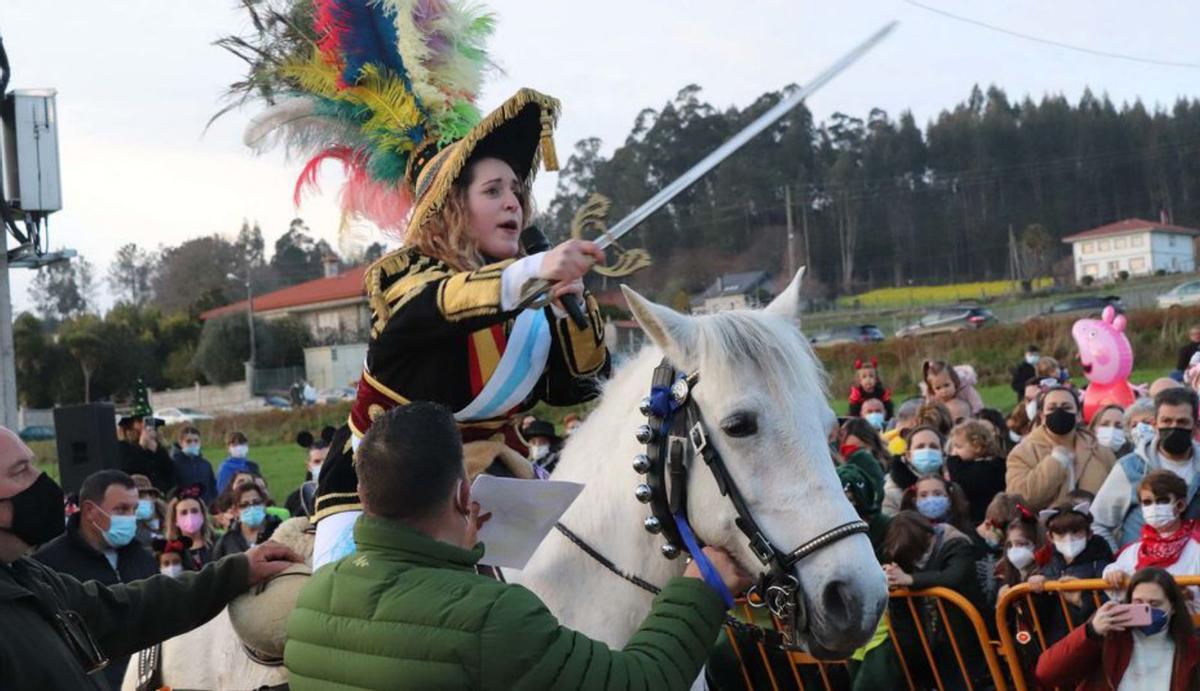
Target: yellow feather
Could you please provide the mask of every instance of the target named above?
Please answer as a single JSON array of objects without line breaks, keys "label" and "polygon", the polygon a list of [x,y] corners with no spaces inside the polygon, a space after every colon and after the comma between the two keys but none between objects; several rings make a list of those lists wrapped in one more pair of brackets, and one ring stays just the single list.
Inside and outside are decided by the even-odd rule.
[{"label": "yellow feather", "polygon": [[369,134],[376,130],[391,131],[404,131],[422,122],[422,116],[411,93],[401,80],[388,74],[380,72],[376,66],[368,64],[364,67],[357,85],[344,90],[347,99],[365,106],[371,110],[371,116],[363,126],[363,131]]},{"label": "yellow feather", "polygon": [[279,70],[284,77],[297,81],[303,90],[328,98],[335,98],[339,95],[337,86],[338,74],[337,68],[324,60],[318,50],[314,49],[307,60],[299,61],[285,64]]}]

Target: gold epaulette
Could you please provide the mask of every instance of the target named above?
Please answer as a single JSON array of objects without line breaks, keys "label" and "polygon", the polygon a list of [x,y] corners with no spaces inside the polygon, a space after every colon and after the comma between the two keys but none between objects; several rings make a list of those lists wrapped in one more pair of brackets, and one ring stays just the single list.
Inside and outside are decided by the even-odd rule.
[{"label": "gold epaulette", "polygon": [[373,312],[372,337],[378,336],[391,316],[407,302],[418,294],[420,288],[429,283],[454,274],[453,270],[441,261],[421,254],[413,247],[403,247],[385,255],[371,264],[365,272],[364,281],[369,304]]}]

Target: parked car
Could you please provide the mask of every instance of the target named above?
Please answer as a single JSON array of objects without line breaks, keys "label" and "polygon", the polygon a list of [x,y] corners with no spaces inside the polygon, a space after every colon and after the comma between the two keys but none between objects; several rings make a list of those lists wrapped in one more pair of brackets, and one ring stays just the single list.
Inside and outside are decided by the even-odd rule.
[{"label": "parked car", "polygon": [[292,403],[287,399],[281,396],[271,395],[273,396],[264,396],[262,399],[264,406],[284,410],[292,410]]},{"label": "parked car", "polygon": [[884,341],[885,335],[876,325],[864,324],[830,328],[816,332],[810,336],[810,342],[814,345],[834,345],[850,343],[863,343]]},{"label": "parked car", "polygon": [[1080,296],[1063,299],[1051,305],[1041,312],[1029,318],[1030,321],[1038,319],[1051,319],[1070,316],[1099,318],[1105,307],[1111,306],[1119,313],[1124,313],[1124,309],[1119,296],[1113,295],[1106,296]]},{"label": "parked car", "polygon": [[1182,306],[1200,303],[1200,281],[1189,281],[1176,286],[1168,291],[1157,296],[1156,301],[1159,308],[1166,308],[1174,306]]},{"label": "parked car", "polygon": [[155,417],[161,420],[163,425],[186,424],[193,424],[200,421],[206,421],[213,420],[214,417],[197,410],[189,408],[166,408],[155,411]]},{"label": "parked car", "polygon": [[356,389],[348,387],[337,387],[318,390],[317,395],[316,402],[327,404],[336,403],[342,401],[353,401],[356,396]]},{"label": "parked car", "polygon": [[22,428],[18,433],[20,438],[24,441],[33,441],[50,440],[55,439],[55,430],[53,426],[37,425],[33,425]]},{"label": "parked car", "polygon": [[988,325],[996,323],[997,319],[989,309],[975,306],[958,306],[932,310],[913,323],[903,326],[896,332],[896,336],[902,338],[958,332],[982,328]]}]

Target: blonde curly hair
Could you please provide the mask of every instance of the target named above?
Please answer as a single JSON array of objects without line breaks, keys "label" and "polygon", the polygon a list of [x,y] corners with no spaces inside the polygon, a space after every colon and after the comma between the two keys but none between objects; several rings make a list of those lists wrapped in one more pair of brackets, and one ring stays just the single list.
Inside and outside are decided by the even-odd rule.
[{"label": "blonde curly hair", "polygon": [[[404,243],[417,249],[421,254],[438,259],[458,271],[472,271],[480,268],[487,263],[470,232],[470,213],[468,201],[468,190],[473,181],[476,165],[486,158],[472,160],[465,168],[462,175],[454,182],[448,195],[441,205],[420,227],[405,229]],[[531,192],[527,182],[522,182],[519,196],[525,228],[529,225],[533,212]]]}]

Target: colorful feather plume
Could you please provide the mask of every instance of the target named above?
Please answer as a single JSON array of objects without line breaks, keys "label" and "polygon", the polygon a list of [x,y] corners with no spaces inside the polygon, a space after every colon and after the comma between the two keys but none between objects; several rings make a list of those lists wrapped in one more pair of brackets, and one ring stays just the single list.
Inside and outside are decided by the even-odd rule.
[{"label": "colorful feather plume", "polygon": [[297,0],[278,10],[270,5],[281,0],[245,2],[258,33],[251,37],[230,37],[217,42],[250,63],[250,74],[230,90],[242,101],[258,96],[269,106],[251,121],[244,134],[245,144],[257,152],[280,146],[290,155],[307,159],[296,186],[295,199],[298,204],[306,190],[316,188],[318,170],[328,160],[340,161],[347,175],[340,202],[345,215],[366,218],[386,230],[401,230],[412,201],[404,181],[412,151],[429,139],[444,144],[463,138],[481,120],[476,101],[484,71],[492,67],[484,46],[494,29],[493,16],[478,5],[460,0]]}]

